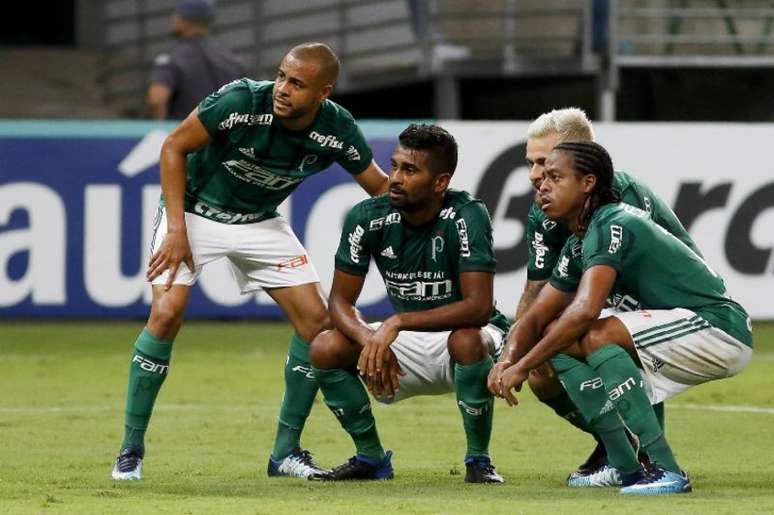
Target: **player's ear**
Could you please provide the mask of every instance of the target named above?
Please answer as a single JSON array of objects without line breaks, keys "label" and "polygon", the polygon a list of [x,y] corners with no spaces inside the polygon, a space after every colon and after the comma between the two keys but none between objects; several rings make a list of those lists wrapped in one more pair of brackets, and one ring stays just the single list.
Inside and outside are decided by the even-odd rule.
[{"label": "player's ear", "polygon": [[320,92],[320,100],[321,102],[329,98],[332,93],[333,87],[334,86],[330,84],[326,84],[328,85],[323,86]]},{"label": "player's ear", "polygon": [[448,187],[451,179],[451,174],[447,173],[440,173],[435,177],[434,188],[435,193],[441,193],[445,191]]},{"label": "player's ear", "polygon": [[593,174],[588,174],[583,177],[583,187],[584,193],[589,194],[591,193],[596,185],[597,181],[597,177]]}]

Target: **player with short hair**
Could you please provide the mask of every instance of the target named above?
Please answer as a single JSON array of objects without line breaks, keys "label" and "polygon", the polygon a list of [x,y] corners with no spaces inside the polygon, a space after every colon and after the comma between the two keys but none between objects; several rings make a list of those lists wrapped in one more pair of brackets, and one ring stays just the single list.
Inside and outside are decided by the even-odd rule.
[{"label": "player with short hair", "polygon": [[[548,280],[563,247],[571,232],[563,223],[550,220],[540,207],[539,190],[546,158],[558,143],[572,141],[593,141],[595,137],[593,126],[582,109],[572,107],[555,110],[542,114],[529,125],[527,132],[526,160],[529,167],[529,177],[535,191],[536,201],[531,206],[528,217],[527,236],[529,244],[529,256],[526,282],[516,313],[516,321],[520,320]],[[557,378],[551,364],[547,363],[530,372],[528,383],[535,396],[576,427],[591,434],[597,441],[597,445],[587,460],[568,476],[567,484],[574,487],[607,486],[616,480],[617,472],[610,467],[605,448],[597,431],[580,413]],[[623,171],[615,171],[613,186],[624,202],[649,212],[653,220],[678,238],[700,255],[698,248],[668,205],[646,185],[633,176]],[[490,388],[495,389],[509,352],[504,352],[500,362],[495,366],[489,379]],[[625,310],[628,298],[614,295],[609,302]],[[656,410],[663,425],[663,404],[657,404]],[[514,345],[512,329],[507,350]],[[643,454],[642,459],[646,463],[647,457]]]},{"label": "player with short hair", "polygon": [[[632,450],[608,454],[621,475],[622,494],[647,495],[690,492],[690,480],[677,464],[652,405],[661,402],[698,384],[735,375],[748,364],[752,354],[752,333],[750,320],[743,307],[728,297],[723,281],[692,248],[652,221],[647,212],[619,201],[620,196],[613,186],[613,165],[604,147],[590,142],[570,142],[557,145],[546,160],[540,191],[542,209],[551,220],[564,222],[571,232],[549,282],[515,329],[516,359],[500,376],[499,393],[512,405],[516,403],[510,388],[519,388],[531,370],[551,359],[557,374],[586,418],[609,418],[612,407],[636,436],[653,464],[644,476]],[[636,303],[634,311],[602,310],[613,291],[621,293]]]},{"label": "player with short hair", "polygon": [[[366,200],[355,206],[347,215],[335,261],[336,268],[330,298],[331,317],[335,328],[319,334],[311,344],[311,360],[326,403],[355,442],[357,454],[346,463],[326,473],[311,476],[317,480],[392,479],[391,451],[385,452],[379,440],[367,393],[357,374],[358,369],[377,399],[390,404],[417,395],[435,395],[455,391],[467,439],[465,482],[503,483],[492,465],[488,449],[492,426],[493,395],[486,388],[486,379],[509,325],[506,318],[493,307],[493,282],[495,266],[490,218],[483,203],[465,192],[447,188],[457,165],[457,143],[447,131],[435,125],[411,125],[400,134],[399,144],[392,155],[389,194]],[[380,324],[367,324],[355,306],[373,258],[379,270],[396,313]]]},{"label": "player with short hair", "polygon": [[167,374],[174,340],[180,328],[191,289],[205,264],[226,257],[243,293],[264,289],[287,315],[294,328],[285,369],[286,389],[281,408],[276,440],[268,468],[269,475],[306,476],[320,470],[300,445],[300,436],[318,389],[308,358],[308,342],[331,325],[317,273],[288,222],[277,213],[277,206],[306,178],[339,162],[371,196],[386,192],[387,178],[372,158],[372,153],[350,112],[328,99],[338,76],[339,60],[330,48],[318,42],[294,46],[282,60],[274,82],[242,79],[226,85],[208,97],[166,138],[161,151],[161,182],[163,197],[156,223],[152,255],[146,275],[154,287],[149,321],[137,339],[130,367],[124,439],[112,473],[113,479],[141,479],[144,437],[157,394]]}]

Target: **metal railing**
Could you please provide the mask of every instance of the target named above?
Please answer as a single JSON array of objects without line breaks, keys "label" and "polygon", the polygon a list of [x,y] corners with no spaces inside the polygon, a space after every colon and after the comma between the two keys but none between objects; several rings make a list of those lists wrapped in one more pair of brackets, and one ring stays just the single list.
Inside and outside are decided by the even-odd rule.
[{"label": "metal railing", "polygon": [[[272,78],[281,57],[294,45],[309,40],[323,41],[331,45],[343,61],[343,72],[338,87],[339,92],[360,91],[399,83],[443,77],[468,77],[573,73],[594,74],[599,65],[591,51],[591,0],[273,0],[220,0],[213,32],[217,39],[234,50],[248,65],[255,78]],[[132,0],[134,8],[111,14],[110,6],[129,0],[107,0],[104,19],[108,57],[104,72],[107,102],[123,107],[125,114],[140,115],[151,62],[157,54],[175,44],[168,30],[173,1]],[[230,10],[243,15],[220,16]]]}]

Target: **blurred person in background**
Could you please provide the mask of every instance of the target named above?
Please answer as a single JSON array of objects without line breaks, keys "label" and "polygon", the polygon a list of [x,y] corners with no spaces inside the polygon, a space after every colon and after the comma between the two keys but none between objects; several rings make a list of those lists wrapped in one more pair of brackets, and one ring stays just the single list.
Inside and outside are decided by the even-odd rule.
[{"label": "blurred person in background", "polygon": [[159,54],[154,61],[147,97],[148,109],[152,118],[182,120],[191,112],[202,99],[221,86],[246,75],[244,68],[231,51],[217,43],[210,35],[210,28],[214,20],[215,13],[214,0],[177,0],[172,20],[172,31],[179,41],[170,52]]}]

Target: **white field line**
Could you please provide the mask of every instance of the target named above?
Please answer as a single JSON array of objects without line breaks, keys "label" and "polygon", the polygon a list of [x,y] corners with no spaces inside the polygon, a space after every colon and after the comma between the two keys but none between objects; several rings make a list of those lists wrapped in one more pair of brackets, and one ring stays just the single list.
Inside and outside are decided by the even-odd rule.
[{"label": "white field line", "polygon": [[[120,403],[115,405],[61,406],[0,407],[0,413],[14,414],[79,413],[112,412],[123,411],[123,407]],[[162,404],[154,407],[154,412],[177,412],[208,411],[229,412],[260,411],[267,410],[276,411],[277,405],[247,404],[239,405],[199,404]],[[667,404],[667,409],[690,410],[696,411],[765,414],[774,415],[774,407],[761,407],[741,405],[714,405],[692,404]]]}]

